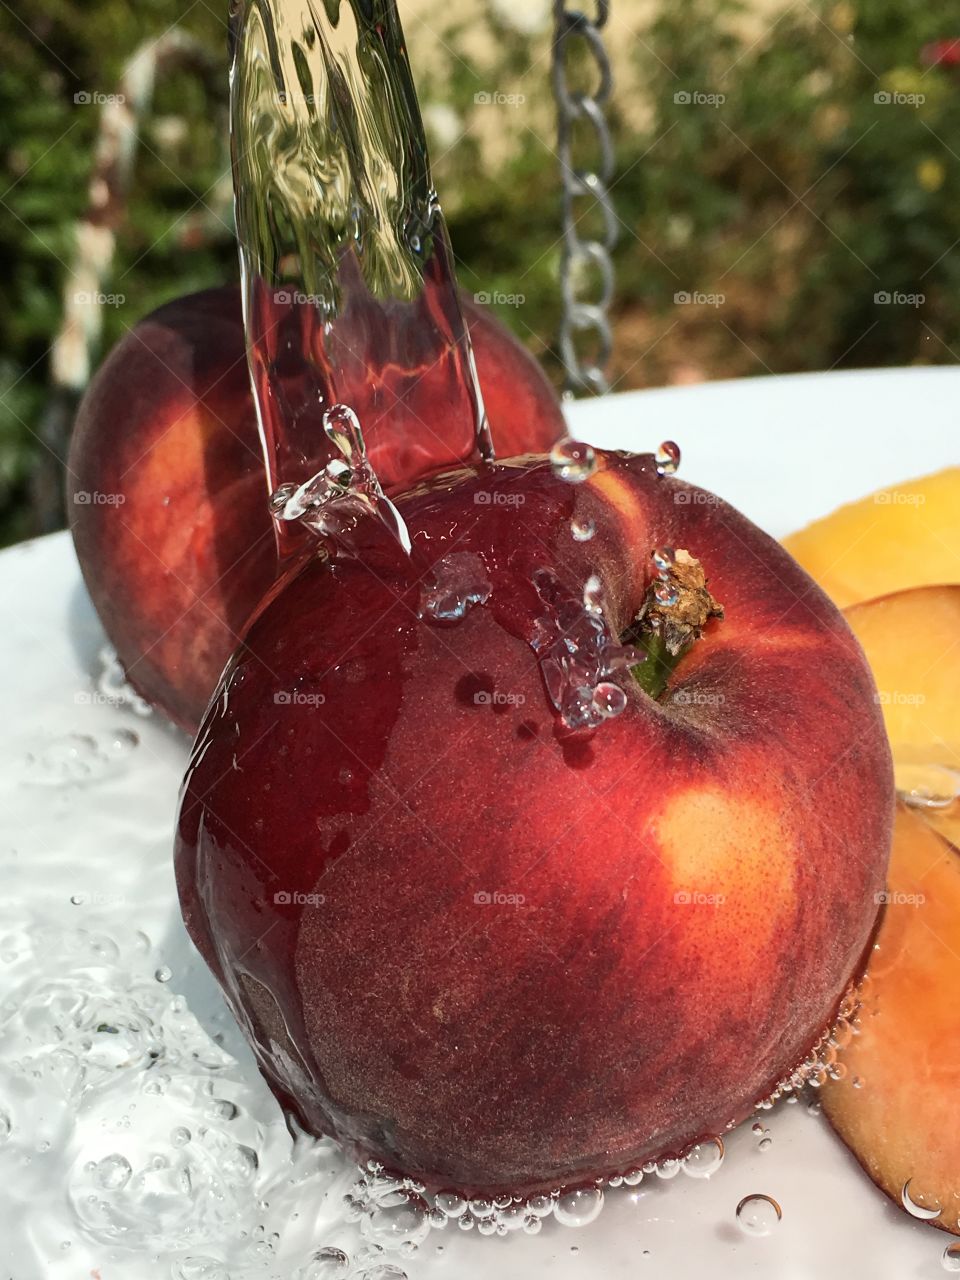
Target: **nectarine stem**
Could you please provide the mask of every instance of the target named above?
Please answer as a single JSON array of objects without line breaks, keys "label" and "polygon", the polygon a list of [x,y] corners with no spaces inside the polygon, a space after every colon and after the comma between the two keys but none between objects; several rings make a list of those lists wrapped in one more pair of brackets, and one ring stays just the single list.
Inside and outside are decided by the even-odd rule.
[{"label": "nectarine stem", "polygon": [[682,658],[702,635],[704,627],[710,618],[723,618],[723,608],[709,592],[702,564],[685,550],[658,549],[653,552],[654,563],[658,566],[658,576],[648,587],[642,606],[623,638],[646,653],[646,661],[632,668],[632,673],[642,688],[653,698],[659,698],[668,686],[670,678]]}]

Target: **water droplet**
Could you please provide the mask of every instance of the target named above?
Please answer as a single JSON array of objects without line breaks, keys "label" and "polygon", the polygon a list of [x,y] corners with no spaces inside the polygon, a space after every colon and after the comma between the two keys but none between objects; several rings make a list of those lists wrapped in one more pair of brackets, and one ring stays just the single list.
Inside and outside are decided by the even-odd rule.
[{"label": "water droplet", "polygon": [[898,764],[895,768],[895,785],[904,802],[911,807],[922,809],[943,809],[951,807],[960,796],[960,773],[942,765]]},{"label": "water droplet", "polygon": [[709,1177],[721,1168],[724,1158],[724,1145],[721,1138],[712,1138],[699,1143],[690,1149],[682,1158],[682,1169],[687,1175],[698,1178],[704,1178]]},{"label": "water droplet", "polygon": [[627,697],[625,693],[620,687],[609,682],[601,682],[596,688],[593,695],[593,702],[598,711],[607,719],[621,714],[627,705]]},{"label": "water droplet", "polygon": [[654,588],[654,596],[657,603],[663,607],[671,607],[677,604],[679,597],[679,590],[675,584],[668,582],[658,581]]},{"label": "water droplet", "polygon": [[583,518],[576,518],[571,521],[571,533],[575,541],[580,542],[585,542],[589,541],[594,537],[596,530],[595,521],[587,516]]},{"label": "water droplet", "polygon": [[407,1273],[392,1264],[376,1264],[355,1274],[354,1280],[408,1280]]},{"label": "water droplet", "polygon": [[673,441],[668,440],[661,443],[656,451],[655,456],[656,467],[658,475],[662,476],[675,474],[679,467],[681,459],[681,451],[678,445]]},{"label": "water droplet", "polygon": [[597,1187],[586,1187],[562,1193],[556,1201],[554,1208],[554,1216],[561,1225],[573,1227],[584,1226],[596,1219],[603,1207],[604,1197],[602,1189]]},{"label": "water droplet", "polygon": [[904,1184],[901,1193],[901,1200],[904,1207],[915,1218],[926,1221],[932,1221],[940,1216],[942,1208],[938,1203],[936,1207],[928,1207],[915,1199],[911,1191],[911,1185],[912,1179],[908,1179]]},{"label": "water droplet", "polygon": [[441,558],[426,577],[421,590],[420,616],[436,623],[449,624],[462,620],[473,606],[485,603],[490,597],[492,586],[480,556],[469,552],[456,552]]},{"label": "water droplet", "polygon": [[157,982],[162,983],[168,982],[172,977],[172,971],[167,965],[162,965],[156,969],[154,976]]},{"label": "water droplet", "polygon": [[557,442],[550,451],[550,459],[554,474],[560,479],[569,483],[580,484],[589,479],[596,469],[597,463],[595,452],[590,445],[566,437]]},{"label": "water droplet", "polygon": [[338,1248],[324,1247],[315,1252],[303,1268],[296,1273],[298,1280],[344,1280],[350,1269],[350,1258],[344,1251]]},{"label": "water droplet", "polygon": [[941,1264],[944,1270],[953,1273],[960,1273],[960,1242],[956,1242],[946,1246],[941,1258]]},{"label": "water droplet", "polygon": [[117,1191],[122,1189],[128,1182],[132,1174],[132,1168],[129,1162],[122,1156],[118,1154],[112,1154],[98,1161],[95,1170],[95,1179],[103,1189],[110,1191]]},{"label": "water droplet", "polygon": [[655,570],[660,577],[667,577],[674,567],[676,561],[675,552],[673,547],[661,546],[655,548],[651,554]]},{"label": "water droplet", "polygon": [[745,1234],[758,1237],[769,1235],[779,1223],[782,1217],[781,1207],[775,1200],[765,1194],[755,1194],[744,1197],[739,1203],[736,1210],[736,1219],[741,1229]]},{"label": "water droplet", "polygon": [[455,1192],[447,1191],[441,1191],[436,1194],[435,1201],[436,1206],[447,1218],[458,1218],[466,1211],[466,1200]]}]

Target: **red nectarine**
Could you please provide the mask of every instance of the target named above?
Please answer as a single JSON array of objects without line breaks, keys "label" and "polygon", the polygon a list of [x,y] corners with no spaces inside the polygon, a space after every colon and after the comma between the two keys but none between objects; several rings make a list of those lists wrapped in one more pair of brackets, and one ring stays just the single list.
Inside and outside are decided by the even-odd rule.
[{"label": "red nectarine", "polygon": [[[69,519],[85,582],[107,633],[134,687],[184,728],[193,731],[246,620],[277,574],[273,534],[266,503],[264,469],[245,357],[239,289],[230,287],[187,296],[164,306],[133,327],[104,362],[81,403],[71,445],[68,470]],[[563,418],[556,398],[535,360],[483,307],[463,300],[496,448],[505,456],[545,449],[563,432]],[[430,371],[415,379],[410,370],[368,370],[371,383],[383,378],[380,416],[368,415],[363,424],[370,458],[388,492],[449,461],[441,452],[446,427],[442,405],[434,402]],[[390,390],[402,376],[403,400]]]},{"label": "red nectarine", "polygon": [[[723,502],[657,472],[652,458],[599,453],[599,467],[583,484],[565,483],[545,460],[500,465],[433,482],[398,500],[414,542],[409,570],[317,558],[276,586],[228,667],[199,734],[182,796],[176,862],[185,922],[250,1037],[269,1083],[312,1132],[325,1132],[405,1173],[474,1193],[522,1192],[611,1174],[725,1131],[804,1063],[862,965],[884,882],[894,807],[890,757],[873,683],[860,649],[836,608],[779,546]],[[653,581],[652,549],[681,546],[701,561],[725,613],[682,658],[661,698],[650,697],[609,647],[630,630]],[[557,713],[573,704],[600,710],[575,731]]]}]

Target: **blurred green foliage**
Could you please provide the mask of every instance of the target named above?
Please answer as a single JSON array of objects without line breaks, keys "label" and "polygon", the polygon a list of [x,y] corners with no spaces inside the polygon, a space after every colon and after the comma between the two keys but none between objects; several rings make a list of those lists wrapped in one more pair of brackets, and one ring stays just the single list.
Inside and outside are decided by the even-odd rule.
[{"label": "blurred green foliage", "polygon": [[[684,378],[955,360],[960,352],[960,68],[925,65],[923,47],[960,34],[929,0],[834,0],[781,8],[726,0],[673,0],[616,48],[619,84],[614,110],[619,175],[614,188],[619,218],[616,378],[621,388]],[[100,109],[74,100],[77,93],[114,93],[133,50],[177,22],[202,43],[217,68],[209,84],[185,71],[160,80],[138,153],[133,192],[104,289],[124,297],[123,305],[105,308],[103,350],[140,316],[171,296],[237,275],[225,191],[226,2],[184,6],[172,0],[37,0],[24,20],[0,7],[0,240],[6,305],[0,309],[0,540],[13,541],[38,527],[29,482],[45,450],[36,433],[49,397],[49,347],[58,327],[77,221],[85,211]],[[428,34],[419,15],[408,26],[412,56],[463,282],[467,289],[524,298],[500,309],[501,317],[557,369],[549,345],[556,326],[559,213],[548,80],[549,31],[518,31],[504,3],[473,11],[458,3],[438,12]],[[518,106],[476,106],[475,93],[522,84],[526,101]],[[722,295],[721,305],[676,302],[683,293]],[[923,303],[877,302],[884,295],[923,295]],[[475,52],[478,26],[491,38]]]}]

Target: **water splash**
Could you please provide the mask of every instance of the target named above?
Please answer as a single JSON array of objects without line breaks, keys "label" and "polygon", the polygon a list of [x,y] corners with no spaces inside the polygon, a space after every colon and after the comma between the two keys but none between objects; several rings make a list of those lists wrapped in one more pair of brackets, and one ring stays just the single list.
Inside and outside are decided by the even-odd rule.
[{"label": "water splash", "polygon": [[469,552],[454,552],[440,559],[424,578],[421,594],[420,617],[437,623],[451,624],[461,621],[471,608],[488,600],[492,591],[492,585],[482,560],[477,554]]},{"label": "water splash", "polygon": [[[230,17],[232,158],[248,352],[270,492],[307,485],[316,469],[337,457],[320,430],[323,413],[346,399],[368,429],[389,414],[392,432],[403,439],[407,475],[415,469],[411,460],[426,457],[439,466],[492,458],[492,447],[471,345],[459,302],[447,230],[432,181],[421,119],[394,0],[304,6],[292,0],[233,0]],[[407,395],[429,371],[434,421],[443,423],[443,442],[406,407]],[[278,525],[282,552],[296,545],[290,525]]]},{"label": "water splash", "polygon": [[39,745],[28,753],[24,762],[23,779],[30,786],[46,788],[85,787],[96,784],[125,770],[129,764],[131,754],[139,744],[138,735],[130,729],[122,728],[111,732],[62,734]]},{"label": "water splash", "polygon": [[350,554],[353,550],[352,534],[359,519],[368,514],[376,517],[395,543],[409,556],[411,549],[410,535],[399,510],[385,494],[367,456],[362,430],[356,414],[348,406],[337,404],[323,414],[323,432],[338,452],[324,468],[299,486],[284,484],[272,494],[270,506],[277,520],[283,524],[300,523],[333,542],[342,553]]},{"label": "water splash", "polygon": [[565,589],[552,571],[541,568],[534,573],[534,583],[544,610],[537,620],[531,644],[538,658],[547,694],[564,723],[570,729],[594,728],[623,712],[628,704],[627,694],[616,683],[630,668],[643,660],[643,656],[631,646],[622,646],[610,631],[604,618],[602,589],[598,577],[590,575],[580,599]]}]

